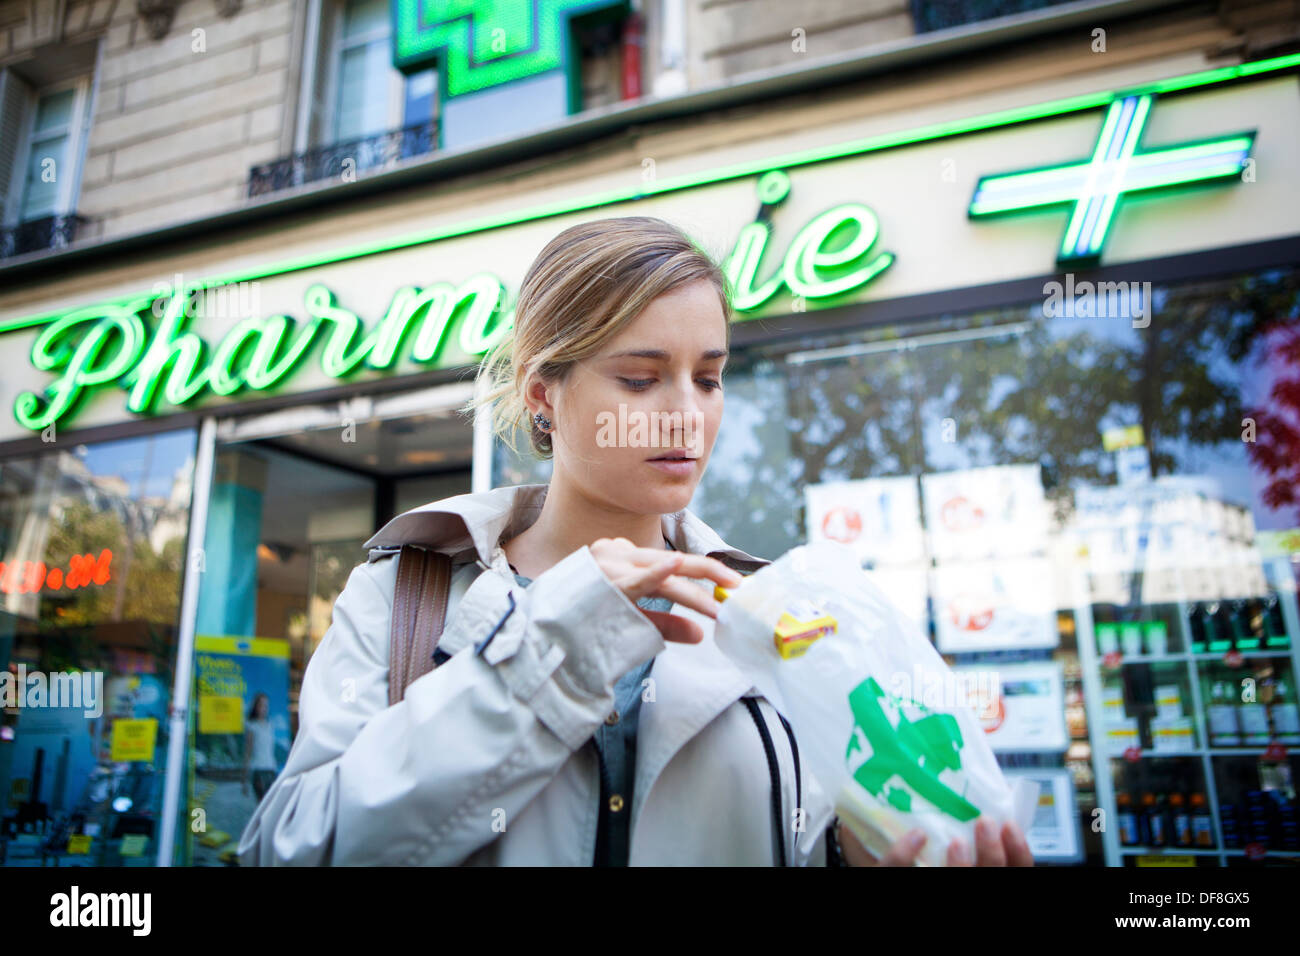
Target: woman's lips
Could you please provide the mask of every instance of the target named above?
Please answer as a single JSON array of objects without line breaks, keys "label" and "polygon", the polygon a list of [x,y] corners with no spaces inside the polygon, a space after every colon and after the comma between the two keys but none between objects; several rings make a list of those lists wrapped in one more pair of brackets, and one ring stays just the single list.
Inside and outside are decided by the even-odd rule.
[{"label": "woman's lips", "polygon": [[692,458],[656,458],[647,460],[648,464],[668,474],[675,476],[688,476],[692,474],[697,460]]}]

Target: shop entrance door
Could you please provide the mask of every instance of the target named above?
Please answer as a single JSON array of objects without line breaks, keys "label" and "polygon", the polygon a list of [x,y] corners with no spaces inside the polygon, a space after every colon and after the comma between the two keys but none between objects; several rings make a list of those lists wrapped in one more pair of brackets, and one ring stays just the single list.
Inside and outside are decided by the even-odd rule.
[{"label": "shop entrance door", "polygon": [[261,798],[284,765],[298,726],[298,695],[306,665],[330,626],[334,604],[354,567],[367,560],[363,544],[381,525],[402,510],[471,490],[472,428],[453,408],[464,397],[439,389],[379,400],[306,407],[219,424],[196,617],[191,736],[190,818],[200,809],[204,827],[189,840],[192,865],[220,865],[234,862],[238,838]]}]

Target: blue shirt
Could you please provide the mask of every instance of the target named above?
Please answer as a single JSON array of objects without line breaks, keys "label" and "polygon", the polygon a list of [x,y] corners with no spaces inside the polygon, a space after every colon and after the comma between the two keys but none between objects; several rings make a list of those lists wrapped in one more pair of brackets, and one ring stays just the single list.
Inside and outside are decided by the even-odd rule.
[{"label": "blue shirt", "polygon": [[[593,737],[603,768],[600,799],[601,819],[607,822],[603,841],[598,833],[594,866],[627,866],[630,847],[630,819],[634,786],[637,728],[644,681],[649,675],[654,663],[653,657],[620,677],[614,685],[615,710],[611,717],[597,729]],[[673,602],[663,597],[648,597],[637,600],[637,605],[646,610],[669,611]],[[531,579],[515,572],[515,577],[520,586],[529,587]]]}]

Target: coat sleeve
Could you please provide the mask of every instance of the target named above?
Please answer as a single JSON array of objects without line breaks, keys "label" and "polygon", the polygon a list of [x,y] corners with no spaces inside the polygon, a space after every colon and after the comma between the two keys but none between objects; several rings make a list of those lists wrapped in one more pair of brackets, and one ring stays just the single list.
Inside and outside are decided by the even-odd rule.
[{"label": "coat sleeve", "polygon": [[[237,851],[243,865],[456,865],[492,840],[544,787],[574,751],[590,738],[613,707],[613,685],[620,676],[664,649],[662,634],[624,593],[608,580],[586,545],[537,577],[527,590],[495,571],[479,573],[457,603],[445,625],[441,646],[459,648],[449,660],[411,683],[402,702],[387,705],[389,621],[397,561],[388,556],[355,568],[334,606],[333,621],[304,672],[299,704],[299,731],[284,768],[246,826]],[[480,655],[474,648],[505,618]]]}]

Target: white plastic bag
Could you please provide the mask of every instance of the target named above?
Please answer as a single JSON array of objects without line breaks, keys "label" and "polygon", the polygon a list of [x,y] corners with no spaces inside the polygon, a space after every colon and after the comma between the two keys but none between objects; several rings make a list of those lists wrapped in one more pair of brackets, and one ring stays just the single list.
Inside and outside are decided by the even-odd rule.
[{"label": "white plastic bag", "polygon": [[[717,644],[792,723],[803,757],[825,793],[833,795],[839,817],[878,859],[907,831],[919,827],[930,836],[917,859],[921,865],[945,865],[949,843],[960,836],[973,852],[975,820],[982,815],[998,823],[1013,820],[1027,833],[1038,797],[1038,784],[1023,777],[1009,784],[997,763],[967,692],[969,676],[959,680],[915,624],[905,617],[863,573],[852,550],[832,541],[797,547],[749,577],[725,599],[714,631]],[[788,610],[817,629],[813,608],[835,618],[835,630],[813,640],[799,656],[783,657],[774,639],[777,624]]]}]

